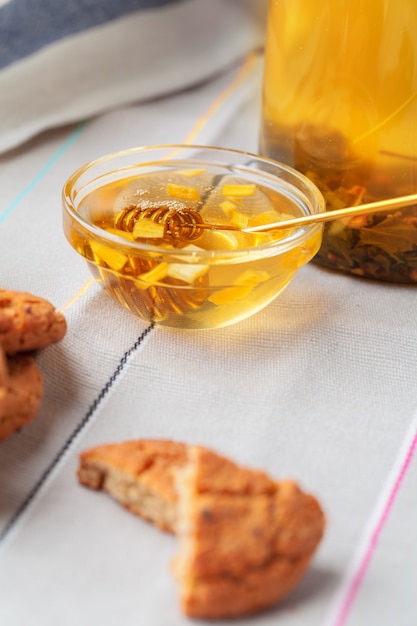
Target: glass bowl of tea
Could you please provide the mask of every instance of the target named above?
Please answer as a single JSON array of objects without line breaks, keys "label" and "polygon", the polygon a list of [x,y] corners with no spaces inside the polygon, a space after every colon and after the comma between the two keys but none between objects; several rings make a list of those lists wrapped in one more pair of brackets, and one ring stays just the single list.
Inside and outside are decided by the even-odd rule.
[{"label": "glass bowl of tea", "polygon": [[230,149],[189,145],[163,145],[135,148],[108,155],[86,164],[70,176],[63,188],[63,220],[65,236],[77,253],[84,257],[94,277],[113,299],[143,320],[169,327],[188,329],[208,329],[226,326],[242,320],[261,310],[285,288],[299,269],[314,257],[322,242],[322,224],[315,224],[278,228],[272,226],[283,221],[324,211],[324,200],[316,186],[306,177],[289,167],[264,157]]}]

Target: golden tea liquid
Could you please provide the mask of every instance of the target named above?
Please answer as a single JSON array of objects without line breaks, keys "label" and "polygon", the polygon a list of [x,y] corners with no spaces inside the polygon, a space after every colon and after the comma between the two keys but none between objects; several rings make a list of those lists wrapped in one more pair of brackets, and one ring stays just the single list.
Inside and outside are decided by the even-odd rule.
[{"label": "golden tea liquid", "polygon": [[[266,48],[260,152],[292,166],[309,177],[323,193],[328,211],[417,192],[417,1],[410,0],[270,0]],[[325,227],[322,247],[315,259],[325,266],[372,278],[401,282],[417,282],[417,209],[416,205],[389,213],[334,221]]]},{"label": "golden tea liquid", "polygon": [[[196,167],[186,163],[155,166],[145,174],[120,178],[120,173],[106,176],[110,181],[87,192],[78,207],[78,214],[95,227],[95,235],[74,220],[65,220],[66,235],[76,250],[87,260],[93,273],[113,298],[144,319],[172,326],[188,328],[208,328],[222,326],[244,318],[265,306],[286,286],[297,270],[314,256],[321,244],[321,228],[311,228],[307,237],[299,229],[252,233],[242,231],[246,228],[275,222],[306,213],[296,196],[284,195],[233,172],[225,173],[223,168]],[[289,241],[278,250],[283,238]]]}]

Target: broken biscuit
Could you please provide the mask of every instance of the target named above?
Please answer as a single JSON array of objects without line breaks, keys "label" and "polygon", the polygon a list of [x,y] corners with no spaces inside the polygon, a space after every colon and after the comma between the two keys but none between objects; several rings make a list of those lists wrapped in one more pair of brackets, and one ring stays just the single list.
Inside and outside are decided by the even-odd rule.
[{"label": "broken biscuit", "polygon": [[275,604],[297,584],[305,572],[324,532],[325,518],[318,501],[292,481],[275,481],[265,473],[244,467],[201,446],[191,446],[171,441],[138,440],[94,448],[81,454],[78,476],[81,483],[94,489],[103,489],[115,497],[122,505],[161,528],[175,533],[180,541],[179,553],[174,563],[174,575],[179,584],[182,610],[188,617],[215,619],[234,617],[255,613]]},{"label": "broken biscuit", "polygon": [[175,533],[177,507],[176,509],[177,496],[174,484],[174,472],[184,465],[187,459],[186,445],[166,440],[140,440],[111,445],[98,446],[81,454],[78,475],[79,481],[84,485],[97,490],[102,489],[111,495],[126,508],[164,530]]},{"label": "broken biscuit", "polygon": [[181,546],[173,569],[179,585],[182,609],[189,617],[215,619],[234,617],[256,613],[275,604],[292,590],[302,577],[323,534],[324,516],[319,504],[313,496],[305,493],[292,481],[277,482],[265,475],[240,466],[214,452],[198,446],[191,446],[188,451],[188,463],[177,475],[178,513],[177,534]]}]

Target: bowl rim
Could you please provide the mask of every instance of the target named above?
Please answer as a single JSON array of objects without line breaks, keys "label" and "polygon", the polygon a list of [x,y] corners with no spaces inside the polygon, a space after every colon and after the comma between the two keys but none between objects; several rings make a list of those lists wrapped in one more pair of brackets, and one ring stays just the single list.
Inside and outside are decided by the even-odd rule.
[{"label": "bowl rim", "polygon": [[[143,145],[113,152],[87,162],[76,169],[66,180],[62,188],[61,196],[64,213],[77,222],[82,229],[88,232],[92,239],[127,251],[150,252],[159,256],[172,254],[177,258],[186,257],[191,263],[195,258],[198,263],[203,259],[212,259],[218,257],[228,259],[239,258],[246,254],[256,254],[258,258],[265,256],[275,256],[293,249],[323,229],[323,224],[313,224],[301,226],[290,230],[288,236],[284,236],[280,239],[236,249],[221,249],[207,250],[202,248],[197,251],[186,246],[179,248],[159,246],[129,240],[122,236],[115,235],[93,224],[78,212],[71,196],[70,191],[83,174],[104,163],[131,155],[149,153],[153,151],[178,151],[189,150],[214,152],[248,158],[257,162],[267,164],[278,172],[285,173],[304,187],[306,191],[301,189],[291,182],[285,181],[275,174],[275,178],[296,190],[298,196],[302,196],[303,201],[310,215],[326,211],[324,196],[311,180],[291,166],[262,155],[237,149],[210,145],[166,143],[168,144]],[[246,166],[240,163],[237,167],[230,159],[226,161],[207,161],[207,165],[233,166],[243,170]],[[130,168],[153,164],[156,160],[131,163]],[[248,170],[248,173],[252,172],[268,174],[262,170]],[[122,170],[127,168],[114,168]]]}]

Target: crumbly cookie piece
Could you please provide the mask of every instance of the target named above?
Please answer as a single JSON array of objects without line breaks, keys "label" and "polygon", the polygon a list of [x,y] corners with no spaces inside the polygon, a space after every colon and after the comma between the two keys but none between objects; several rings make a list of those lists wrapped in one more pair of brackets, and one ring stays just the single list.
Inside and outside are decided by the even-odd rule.
[{"label": "crumbly cookie piece", "polygon": [[177,510],[177,496],[174,486],[174,474],[177,469],[183,466],[186,461],[186,445],[168,440],[140,440],[138,441],[129,441],[118,444],[99,446],[81,453],[78,474],[80,483],[93,489],[106,491],[125,507],[141,517],[151,522],[163,530],[175,533]]},{"label": "crumbly cookie piece", "polygon": [[26,292],[19,292],[10,290],[0,289],[0,345],[8,355],[25,351],[30,351],[46,347],[62,339],[66,332],[67,327],[65,318],[49,301]]},{"label": "crumbly cookie piece", "polygon": [[304,492],[292,481],[276,482],[264,475],[241,467],[209,450],[199,447],[189,447],[188,462],[178,473],[176,483],[179,497],[177,531],[180,544],[179,554],[174,564],[174,573],[180,587],[181,605],[186,615],[196,618],[226,618],[255,613],[276,603],[296,585],[306,570],[324,531],[324,515],[318,502],[314,497]]},{"label": "crumbly cookie piece", "polygon": [[17,354],[13,356],[6,356],[0,345],[0,441],[4,440],[14,432],[30,422],[39,413],[43,389],[43,383],[41,374],[33,358],[25,354]]},{"label": "crumbly cookie piece", "polygon": [[257,612],[275,604],[295,586],[305,572],[324,532],[325,521],[323,512],[317,500],[291,481],[277,482],[263,472],[242,467],[206,448],[163,440],[139,440],[93,448],[81,454],[78,476],[81,483],[93,489],[103,489],[111,494],[124,506],[163,529],[174,533],[179,537],[180,549],[174,564],[174,574],[179,584],[182,610],[190,617],[214,619],[240,616]]}]

